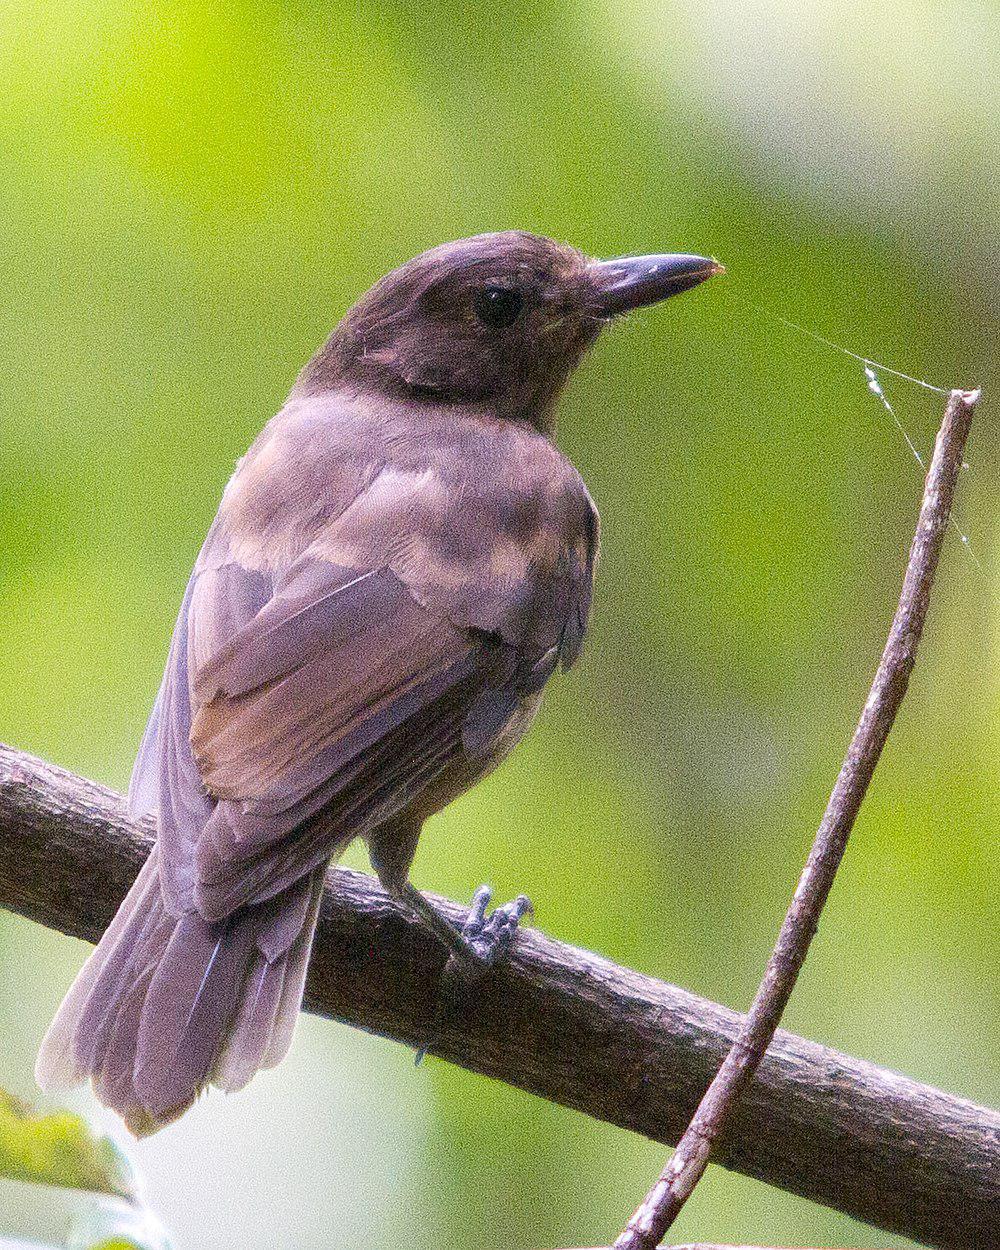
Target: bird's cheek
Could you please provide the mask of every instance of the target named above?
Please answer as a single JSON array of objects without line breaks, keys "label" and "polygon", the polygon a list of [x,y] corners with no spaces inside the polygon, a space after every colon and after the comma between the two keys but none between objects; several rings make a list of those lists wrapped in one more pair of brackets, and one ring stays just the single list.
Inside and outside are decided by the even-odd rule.
[{"label": "bird's cheek", "polygon": [[473,336],[456,333],[454,340],[443,341],[439,338],[435,341],[412,345],[405,343],[379,352],[376,358],[410,388],[473,398],[488,392],[496,377],[496,366],[491,356]]}]

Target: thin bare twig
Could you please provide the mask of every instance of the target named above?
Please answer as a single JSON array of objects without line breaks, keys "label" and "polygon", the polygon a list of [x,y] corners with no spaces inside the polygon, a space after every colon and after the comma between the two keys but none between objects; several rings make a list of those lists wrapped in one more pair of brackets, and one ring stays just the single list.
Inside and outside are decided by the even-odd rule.
[{"label": "thin bare twig", "polygon": [[931,590],[963,458],[963,453],[979,393],[954,390],[949,396],[926,481],[922,505],[897,608],[872,686],[755,999],[725,1060],[707,1090],[668,1164],[617,1240],[613,1250],[653,1250],[665,1235],[706,1169],[714,1144],[769,1047],[807,954],[866,791],[904,696],[925,622]]}]

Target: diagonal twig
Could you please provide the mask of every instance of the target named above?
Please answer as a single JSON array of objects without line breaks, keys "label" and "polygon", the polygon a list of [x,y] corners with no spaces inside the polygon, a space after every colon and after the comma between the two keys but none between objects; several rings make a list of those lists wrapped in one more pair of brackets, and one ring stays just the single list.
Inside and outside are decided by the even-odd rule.
[{"label": "diagonal twig", "polygon": [[951,391],[936,442],[896,613],[868,696],[756,997],[725,1060],[708,1088],[666,1167],[616,1241],[613,1250],[653,1250],[661,1241],[705,1171],[715,1143],[770,1045],[805,959],[866,791],[907,689],[927,613],[931,591],[979,391]]}]

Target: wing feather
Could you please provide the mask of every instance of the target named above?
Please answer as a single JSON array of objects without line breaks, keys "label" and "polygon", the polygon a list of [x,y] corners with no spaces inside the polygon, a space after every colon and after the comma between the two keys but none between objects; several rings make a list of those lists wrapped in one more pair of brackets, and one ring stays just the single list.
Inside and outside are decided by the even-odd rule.
[{"label": "wing feather", "polygon": [[[445,769],[483,757],[557,666],[575,660],[586,624],[597,539],[596,514],[577,474],[546,441],[528,431],[474,428],[449,446],[451,424],[438,430],[432,458],[405,424],[377,444],[341,410],[296,411],[274,421],[232,481],[184,598],[161,691],[134,773],[132,795],[137,808],[158,807],[163,898],[175,917],[196,911],[207,921],[218,922],[242,907],[283,893],[315,871],[340,846],[412,805]],[[274,474],[299,498],[308,487],[308,506],[293,510],[270,482]],[[289,453],[299,467],[287,476]]]}]

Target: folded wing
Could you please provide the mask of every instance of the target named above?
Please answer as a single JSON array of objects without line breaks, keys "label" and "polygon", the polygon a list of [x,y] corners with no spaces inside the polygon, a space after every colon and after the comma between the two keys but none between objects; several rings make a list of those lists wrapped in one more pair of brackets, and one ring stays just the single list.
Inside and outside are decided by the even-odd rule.
[{"label": "folded wing", "polygon": [[[466,476],[445,470],[384,468],[318,531],[284,570],[249,568],[231,555],[201,563],[188,590],[153,722],[164,897],[174,915],[193,909],[212,922],[280,893],[325,862],[341,846],[407,808],[446,768],[489,751],[524,696],[538,690],[559,662],[573,662],[585,629],[596,540],[596,517],[580,481],[559,458],[531,482],[516,484],[496,475],[495,498],[484,488],[471,500],[460,496]],[[224,509],[214,543],[222,551],[247,548],[226,534]],[[148,789],[140,760],[134,789],[141,799]]]}]

